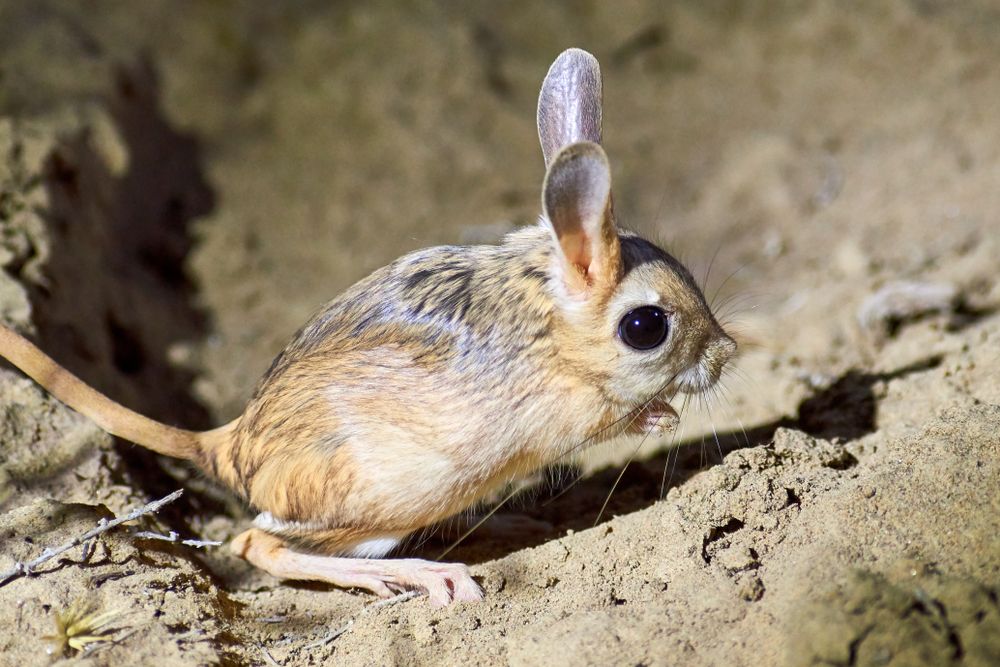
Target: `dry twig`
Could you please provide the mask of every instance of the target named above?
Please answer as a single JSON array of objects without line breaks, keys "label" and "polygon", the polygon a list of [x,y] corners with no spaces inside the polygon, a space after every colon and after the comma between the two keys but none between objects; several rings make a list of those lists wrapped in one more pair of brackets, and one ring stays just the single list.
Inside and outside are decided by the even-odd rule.
[{"label": "dry twig", "polygon": [[267,663],[273,667],[280,667],[280,663],[277,662],[265,646],[259,644],[259,648]]},{"label": "dry twig", "polygon": [[208,540],[184,539],[180,539],[177,532],[172,530],[166,535],[149,531],[139,531],[132,533],[133,537],[177,543],[196,548],[203,548],[208,547],[221,546],[223,542]]},{"label": "dry twig", "polygon": [[109,520],[101,519],[98,523],[97,527],[56,548],[46,548],[39,557],[27,562],[18,561],[14,564],[13,568],[0,574],[0,586],[5,585],[17,577],[34,574],[37,567],[75,547],[86,543],[120,525],[146,515],[154,513],[182,495],[184,491],[180,489],[164,497],[133,510],[126,515]]}]

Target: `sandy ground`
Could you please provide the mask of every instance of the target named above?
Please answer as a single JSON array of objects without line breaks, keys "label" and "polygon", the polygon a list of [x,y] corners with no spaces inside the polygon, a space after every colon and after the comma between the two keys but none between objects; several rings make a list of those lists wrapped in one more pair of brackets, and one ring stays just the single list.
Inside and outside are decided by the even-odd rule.
[{"label": "sandy ground", "polygon": [[[216,549],[138,538],[137,528],[224,542],[248,524],[250,512],[185,467],[113,440],[11,370],[0,372],[0,571],[182,486],[186,495],[160,511],[0,586],[0,662],[28,666],[61,660],[55,620],[81,599],[98,611],[115,611],[107,641],[64,653],[73,664],[274,664],[889,665],[1000,664],[1000,128],[1000,5],[992,1],[807,2],[433,3],[58,2],[5,2],[0,11],[0,316],[36,337],[58,360],[113,397],[152,416],[195,428],[235,417],[273,355],[316,308],[350,283],[405,251],[437,243],[488,242],[536,217],[542,166],[533,124],[537,88],[551,59],[568,45],[589,48],[605,65],[605,144],[612,160],[620,221],[665,243],[689,264],[746,350],[721,391],[689,405],[677,437],[642,444],[601,515],[600,509],[637,442],[602,449],[506,507],[451,555],[471,563],[488,596],[482,604],[433,609],[420,599],[376,607],[367,595],[274,580]],[[422,547],[431,556],[451,539],[446,534]]]}]

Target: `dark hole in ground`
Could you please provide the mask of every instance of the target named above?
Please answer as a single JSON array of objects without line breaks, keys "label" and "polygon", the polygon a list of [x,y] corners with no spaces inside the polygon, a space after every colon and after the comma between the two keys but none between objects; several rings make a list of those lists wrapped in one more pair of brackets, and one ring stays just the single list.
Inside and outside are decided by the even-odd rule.
[{"label": "dark hole in ground", "polygon": [[106,318],[108,335],[112,344],[112,356],[115,368],[127,375],[135,375],[141,372],[146,364],[141,342],[135,334],[120,323],[112,312],[108,312]]},{"label": "dark hole in ground", "polygon": [[[115,85],[103,102],[127,154],[125,168],[115,173],[95,144],[97,139],[84,131],[64,139],[48,160],[45,184],[50,200],[51,255],[44,269],[48,285],[30,289],[39,345],[55,359],[92,386],[130,408],[167,423],[198,429],[211,427],[209,412],[190,394],[194,374],[169,362],[171,347],[203,338],[207,330],[206,316],[194,305],[195,290],[184,271],[186,257],[193,246],[190,223],[213,210],[216,198],[206,179],[198,140],[174,128],[161,109],[159,78],[150,59],[141,59],[136,64],[117,69]],[[154,496],[166,495],[179,485],[160,469],[156,455],[127,443],[118,443],[126,467],[120,474]],[[166,508],[171,521],[191,512],[192,494]]]},{"label": "dark hole in ground", "polygon": [[707,563],[711,562],[712,558],[710,551],[712,544],[738,531],[744,527],[744,522],[734,517],[724,525],[711,528],[703,543],[702,550],[702,554],[703,560]]}]

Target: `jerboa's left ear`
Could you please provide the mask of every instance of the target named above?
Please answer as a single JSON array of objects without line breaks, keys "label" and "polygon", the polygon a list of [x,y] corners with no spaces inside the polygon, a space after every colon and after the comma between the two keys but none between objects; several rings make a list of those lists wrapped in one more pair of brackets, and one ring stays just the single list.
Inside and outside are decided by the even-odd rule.
[{"label": "jerboa's left ear", "polygon": [[603,293],[617,285],[621,276],[621,254],[620,243],[611,208],[611,176],[607,158],[602,148],[596,143],[580,142],[562,148],[553,158],[548,168],[543,187],[543,206],[545,215],[551,226],[556,240],[555,251],[559,260],[557,269],[570,294],[587,297]]}]

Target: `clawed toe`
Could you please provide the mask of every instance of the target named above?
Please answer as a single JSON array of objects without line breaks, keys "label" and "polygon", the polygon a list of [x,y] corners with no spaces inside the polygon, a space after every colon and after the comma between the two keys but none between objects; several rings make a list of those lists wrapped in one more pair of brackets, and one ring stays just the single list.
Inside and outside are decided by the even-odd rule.
[{"label": "clawed toe", "polygon": [[444,606],[454,601],[465,602],[472,602],[481,600],[483,596],[482,590],[474,580],[466,566],[462,564],[442,564],[412,559],[395,561],[385,561],[388,566],[391,562],[393,579],[392,584],[412,590],[419,590],[426,593],[433,606]]}]

